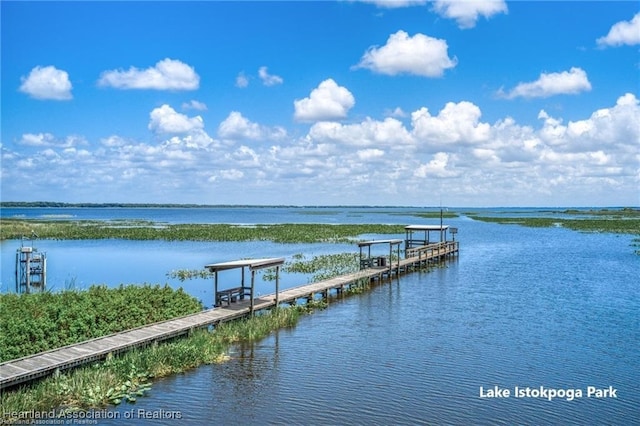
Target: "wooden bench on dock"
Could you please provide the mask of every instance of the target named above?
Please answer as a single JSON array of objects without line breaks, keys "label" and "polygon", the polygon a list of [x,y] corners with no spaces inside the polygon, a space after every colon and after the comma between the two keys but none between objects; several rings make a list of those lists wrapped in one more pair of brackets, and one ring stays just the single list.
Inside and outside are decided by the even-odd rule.
[{"label": "wooden bench on dock", "polygon": [[380,256],[376,257],[365,258],[360,260],[360,269],[375,268],[388,268],[389,264],[388,258],[384,256]]},{"label": "wooden bench on dock", "polygon": [[222,306],[226,301],[226,305],[228,306],[233,302],[240,300],[244,300],[245,296],[251,296],[251,287],[239,286],[241,287],[236,287],[217,291],[216,296],[216,306]]}]

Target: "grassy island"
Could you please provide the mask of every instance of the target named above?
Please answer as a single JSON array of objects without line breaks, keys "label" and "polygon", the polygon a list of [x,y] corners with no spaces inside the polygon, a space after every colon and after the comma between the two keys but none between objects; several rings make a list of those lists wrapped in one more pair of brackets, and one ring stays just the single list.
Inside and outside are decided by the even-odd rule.
[{"label": "grassy island", "polygon": [[[582,210],[571,209],[560,211],[550,211],[544,212],[576,217],[543,217],[483,216],[476,213],[467,213],[475,220],[504,224],[512,224],[533,227],[547,227],[560,226],[580,232],[602,232],[633,235],[640,236],[640,209],[627,207],[616,209]],[[635,247],[640,247],[640,238],[634,238],[633,243]],[[640,250],[636,250],[636,254],[640,254]]]},{"label": "grassy island", "polygon": [[50,220],[0,219],[0,240],[19,239],[23,236],[30,236],[34,232],[42,239],[72,240],[93,239],[155,240],[178,241],[272,241],[278,243],[309,243],[326,242],[337,243],[352,242],[361,234],[404,234],[404,225],[354,224],[333,225],[329,224],[273,224],[255,225],[211,224],[164,224],[147,221],[132,221]]}]

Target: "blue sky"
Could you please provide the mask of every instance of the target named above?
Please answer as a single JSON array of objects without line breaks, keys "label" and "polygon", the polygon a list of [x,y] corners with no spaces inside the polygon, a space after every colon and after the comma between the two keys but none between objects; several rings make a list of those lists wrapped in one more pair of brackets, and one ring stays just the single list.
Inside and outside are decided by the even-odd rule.
[{"label": "blue sky", "polygon": [[1,2],[1,99],[2,201],[124,202],[226,204],[492,206],[640,206],[640,10],[636,1],[615,2],[370,0],[366,1],[213,2]]}]

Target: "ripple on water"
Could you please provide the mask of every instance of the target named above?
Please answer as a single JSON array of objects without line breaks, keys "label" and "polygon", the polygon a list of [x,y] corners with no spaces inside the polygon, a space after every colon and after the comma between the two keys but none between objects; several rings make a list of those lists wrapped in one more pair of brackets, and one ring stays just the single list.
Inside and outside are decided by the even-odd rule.
[{"label": "ripple on water", "polygon": [[[234,347],[231,360],[224,364],[203,367],[183,375],[156,382],[149,397],[139,399],[137,406],[147,409],[184,409],[190,422],[202,424],[436,424],[628,424],[636,417],[640,400],[640,356],[636,348],[640,337],[640,298],[637,286],[638,260],[628,246],[628,242],[605,235],[581,234],[559,229],[533,230],[482,224],[467,230],[469,240],[458,260],[428,273],[416,273],[402,277],[400,281],[375,287],[371,292],[331,303],[328,309],[302,318],[296,328],[278,331],[256,344]],[[587,386],[617,387],[618,399],[597,400],[584,397],[573,399],[516,398],[488,399],[479,397],[479,387],[497,386],[513,390],[515,386],[586,390]]]}]

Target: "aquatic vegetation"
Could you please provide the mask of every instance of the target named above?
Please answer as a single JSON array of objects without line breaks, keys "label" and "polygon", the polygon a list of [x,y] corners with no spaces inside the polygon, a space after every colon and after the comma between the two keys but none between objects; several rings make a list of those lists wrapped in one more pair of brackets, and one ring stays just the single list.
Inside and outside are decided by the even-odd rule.
[{"label": "aquatic vegetation", "polygon": [[205,269],[180,269],[178,270],[173,270],[167,273],[166,276],[171,279],[177,279],[182,282],[192,279],[210,279],[214,274]]},{"label": "aquatic vegetation", "polygon": [[470,216],[475,220],[504,224],[514,224],[532,227],[545,227],[562,226],[574,230],[586,232],[604,232],[617,233],[640,234],[640,219],[635,210],[627,211],[621,210],[616,214],[604,215],[608,217],[587,217],[578,219],[574,218],[542,217],[493,217],[476,215]]},{"label": "aquatic vegetation", "polygon": [[[281,269],[282,272],[308,274],[312,274],[310,281],[314,282],[357,271],[358,267],[359,253],[340,253],[314,256],[312,259],[308,259],[302,254],[295,254],[290,261],[286,261]],[[168,278],[177,279],[181,281],[192,279],[209,279],[214,275],[210,272],[203,269],[182,269],[170,271],[166,274]],[[275,268],[268,268],[258,271],[263,274],[264,281],[275,281],[276,274]]]},{"label": "aquatic vegetation", "polygon": [[309,260],[303,255],[298,256],[296,260],[285,263],[283,270],[287,272],[294,273],[312,274],[311,282],[319,281],[354,272],[359,269],[359,253],[340,253],[338,254],[318,255]]},{"label": "aquatic vegetation", "polygon": [[349,286],[345,291],[345,295],[350,295],[361,294],[367,291],[371,288],[371,280],[364,278],[366,279],[361,279],[356,281]]},{"label": "aquatic vegetation", "polygon": [[14,293],[0,294],[0,362],[6,361],[148,324],[198,312],[203,309],[202,303],[181,289],[175,290],[168,286],[132,285],[113,288],[99,285],[90,287],[87,291],[71,291],[35,293],[18,295]]},{"label": "aquatic vegetation", "polygon": [[[640,235],[640,210],[632,208],[624,208],[620,209],[580,210],[566,210],[562,212],[571,215],[584,215],[584,218],[532,217],[492,217],[482,216],[475,214],[469,214],[475,220],[504,224],[513,224],[532,227],[548,227],[561,226],[573,230],[583,232],[599,232]],[[640,238],[634,238],[632,246],[637,247],[640,242]],[[635,253],[640,255],[640,250],[635,250]]]},{"label": "aquatic vegetation", "polygon": [[139,240],[194,241],[271,241],[279,243],[310,243],[321,242],[338,243],[351,242],[361,234],[404,234],[404,225],[358,224],[275,224],[248,226],[229,224],[157,224],[152,222],[128,221],[119,221],[115,223],[100,221],[0,219],[0,240],[17,239],[35,232],[42,239],[116,239]]},{"label": "aquatic vegetation", "polygon": [[442,217],[440,211],[433,211],[431,212],[424,212],[410,213],[414,216],[424,218],[434,219],[438,219],[441,217],[446,219],[451,218],[455,218],[459,217],[458,213],[450,211],[446,211],[442,212]]},{"label": "aquatic vegetation", "polygon": [[218,325],[212,332],[206,329],[195,330],[192,334],[169,341],[135,349],[115,356],[110,356],[104,361],[64,372],[1,394],[0,404],[6,412],[49,412],[53,410],[68,412],[97,408],[128,402],[135,402],[137,397],[145,395],[151,388],[152,379],[183,372],[201,365],[224,362],[230,359],[228,352],[230,345],[240,342],[256,341],[265,337],[275,330],[295,326],[300,316],[319,308],[321,304],[311,307],[300,306],[273,309],[256,315]]},{"label": "aquatic vegetation", "polygon": [[598,209],[581,210],[575,209],[568,209],[561,212],[561,213],[575,215],[602,216],[609,216],[621,218],[640,217],[640,209],[628,207],[623,207],[625,208],[613,209],[606,208]]}]

